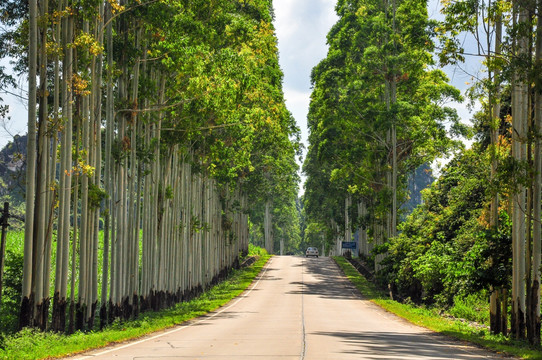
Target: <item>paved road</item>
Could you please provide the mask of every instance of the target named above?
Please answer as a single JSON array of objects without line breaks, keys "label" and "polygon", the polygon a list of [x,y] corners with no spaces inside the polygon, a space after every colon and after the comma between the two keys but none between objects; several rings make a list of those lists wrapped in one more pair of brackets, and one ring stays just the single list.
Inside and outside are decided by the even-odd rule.
[{"label": "paved road", "polygon": [[425,329],[413,326],[360,298],[351,284],[343,278],[336,264],[329,258],[304,258],[287,256],[272,258],[254,285],[240,297],[218,311],[188,324],[115,348],[105,348],[88,353],[78,359],[160,360],[183,359],[303,359],[309,360],[376,359],[498,359],[497,355],[435,335]]}]

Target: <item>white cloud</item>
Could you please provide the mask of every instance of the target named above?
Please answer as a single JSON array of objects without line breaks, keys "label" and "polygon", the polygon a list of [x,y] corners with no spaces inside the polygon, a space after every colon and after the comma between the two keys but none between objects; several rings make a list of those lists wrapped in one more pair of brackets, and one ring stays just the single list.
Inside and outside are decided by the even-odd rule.
[{"label": "white cloud", "polygon": [[274,0],[275,14],[275,27],[279,45],[280,64],[285,76],[284,83],[286,87],[292,87],[298,90],[307,90],[310,86],[310,72],[317,63],[327,55],[326,35],[330,28],[337,20],[334,10],[335,1],[325,0],[300,0],[296,1],[286,0]]},{"label": "white cloud", "polygon": [[325,57],[327,53],[326,36],[332,25],[338,20],[334,10],[335,0],[274,0],[275,19],[274,23],[278,40],[280,65],[284,74],[284,81],[283,85],[287,107],[292,113],[302,131],[302,138],[306,146],[307,135],[306,119],[311,91],[310,86],[310,74],[313,67],[317,65],[319,61]]},{"label": "white cloud", "polygon": [[[326,56],[328,47],[326,43],[327,34],[338,18],[334,10],[336,0],[274,0],[275,20],[274,24],[278,41],[280,66],[284,74],[283,88],[287,107],[295,119],[301,131],[301,139],[305,147],[305,155],[308,145],[308,139],[307,116],[311,93],[310,76],[313,67]],[[301,185],[300,196],[304,192],[303,185]],[[301,174],[303,184],[305,179]]]},{"label": "white cloud", "polygon": [[[1,92],[0,96],[3,100],[2,105],[9,105],[9,120],[0,120],[0,150],[11,141],[15,135],[24,135],[27,131],[27,113],[26,102],[23,98],[27,96],[24,89],[23,91],[18,89],[8,88],[6,92]],[[9,59],[0,59],[0,66],[10,69],[13,66],[9,63]],[[22,77],[18,79],[20,88],[26,89],[26,77]]]},{"label": "white cloud", "polygon": [[285,88],[284,91],[286,101],[286,105],[292,114],[301,130],[301,137],[304,144],[307,145],[308,141],[307,115],[309,106],[310,98],[310,91],[304,92],[289,88]]}]

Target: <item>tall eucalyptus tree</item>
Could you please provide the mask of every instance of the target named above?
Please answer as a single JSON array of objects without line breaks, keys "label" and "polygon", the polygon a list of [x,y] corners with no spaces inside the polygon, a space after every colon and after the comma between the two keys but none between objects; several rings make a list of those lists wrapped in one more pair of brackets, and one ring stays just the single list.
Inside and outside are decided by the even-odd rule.
[{"label": "tall eucalyptus tree", "polygon": [[32,285],[33,281],[33,273],[35,258],[35,251],[33,243],[34,225],[33,221],[35,208],[34,204],[36,193],[35,187],[36,155],[37,148],[36,143],[36,110],[37,86],[36,82],[37,70],[38,34],[38,26],[37,22],[38,14],[38,10],[37,1],[31,0],[29,3],[29,38],[28,59],[29,81],[28,125],[27,150],[27,174],[26,197],[26,215],[25,228],[24,259],[22,293],[22,301],[20,317],[20,327],[32,325],[31,322],[33,317],[35,296]]},{"label": "tall eucalyptus tree", "polygon": [[[451,121],[453,130],[459,129],[454,111],[441,105],[447,99],[459,99],[458,91],[446,84],[446,78],[441,71],[429,69],[433,62],[429,53],[433,46],[429,35],[426,3],[422,1],[339,1],[337,7],[339,19],[328,35],[330,47],[327,57],[313,70],[312,77],[314,88],[309,112],[310,146],[304,167],[308,176],[305,200],[308,214],[313,214],[324,224],[329,219],[334,219],[337,224],[345,224],[344,199],[351,194],[353,201],[361,203],[360,209],[370,209],[349,226],[357,226],[361,221],[369,226],[374,245],[381,245],[396,232],[399,198],[407,174],[418,166],[445,152],[456,143],[447,136],[444,123]],[[319,197],[333,202],[329,184],[325,185],[327,196],[310,187],[328,182],[343,194],[335,197],[334,211],[330,216],[322,213]],[[377,266],[383,256],[376,255]],[[328,225],[330,233],[337,231]]]},{"label": "tall eucalyptus tree", "polygon": [[[469,32],[474,36],[485,31],[489,34],[486,41],[479,42],[480,55],[486,57],[485,65],[489,74],[484,96],[490,105],[489,114],[492,141],[495,148],[498,137],[496,130],[506,122],[506,116],[511,115],[512,129],[512,149],[492,149],[496,155],[492,167],[493,177],[499,179],[510,170],[507,165],[512,162],[515,170],[509,174],[507,183],[496,181],[495,197],[491,205],[491,225],[499,232],[496,220],[497,194],[501,194],[502,201],[509,204],[513,224],[512,239],[513,253],[511,327],[513,336],[520,338],[527,336],[532,344],[540,344],[539,304],[540,300],[539,284],[540,272],[540,193],[537,146],[538,130],[536,110],[540,99],[535,95],[538,91],[539,73],[533,70],[537,63],[537,47],[540,31],[536,22],[537,1],[515,2],[494,1],[471,3],[461,1],[444,7],[448,18],[441,30],[448,34],[444,38],[444,46],[441,58],[457,61],[464,60],[463,51],[456,36],[460,31]],[[511,88],[511,114],[501,114],[501,88]],[[506,318],[492,322],[492,330],[496,332],[506,332]],[[493,319],[497,310],[496,293],[492,298]],[[504,31],[508,36],[501,42],[501,35]],[[505,166],[500,166],[497,161],[500,156]]]},{"label": "tall eucalyptus tree", "polygon": [[[284,103],[274,30],[271,23],[272,3],[264,0],[241,3],[224,0],[211,3],[202,0],[189,3],[181,1],[93,1],[50,0],[51,10],[47,2],[31,3],[29,55],[30,85],[27,216],[36,221],[28,221],[25,243],[24,295],[21,310],[21,325],[47,327],[51,269],[53,228],[56,232],[52,327],[56,331],[66,331],[66,313],[70,315],[69,330],[93,329],[96,309],[99,305],[101,326],[114,319],[136,316],[140,309],[161,308],[191,297],[222,278],[238,261],[239,254],[248,252],[248,207],[254,199],[262,205],[273,196],[275,209],[269,207],[269,214],[284,204],[293,204],[297,182],[295,158],[298,150],[298,130]],[[53,104],[47,104],[48,83],[53,87]],[[103,241],[99,236],[101,216],[105,220]],[[51,53],[53,73],[46,72]],[[36,81],[40,64],[40,89]],[[39,15],[48,21],[37,22]]]}]

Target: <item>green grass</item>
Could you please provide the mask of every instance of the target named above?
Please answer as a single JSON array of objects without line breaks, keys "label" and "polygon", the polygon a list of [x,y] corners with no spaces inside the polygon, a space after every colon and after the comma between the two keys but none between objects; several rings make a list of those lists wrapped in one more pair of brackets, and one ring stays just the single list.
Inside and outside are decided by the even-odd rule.
[{"label": "green grass", "polygon": [[15,253],[19,254],[23,254],[24,248],[24,231],[10,231],[8,227],[8,230],[6,238],[6,250],[8,249]]},{"label": "green grass", "polygon": [[446,311],[454,317],[476,322],[488,326],[490,322],[489,315],[489,303],[488,301],[489,295],[487,291],[480,291],[480,292],[463,296],[454,296],[453,306]]},{"label": "green grass", "polygon": [[158,312],[147,312],[140,315],[139,319],[123,322],[115,322],[102,331],[84,333],[80,332],[71,335],[57,334],[26,329],[14,335],[1,339],[0,359],[34,359],[55,358],[75,354],[90,349],[103,347],[109,344],[137,338],[152,332],[172,327],[217,309],[239,295],[249,286],[271,256],[264,254],[252,266],[235,271],[223,282],[207,291],[192,301],[181,303],[172,308]]},{"label": "green grass", "polygon": [[343,257],[334,257],[334,259],[347,277],[358,289],[363,296],[384,309],[401,317],[412,323],[451,337],[480,345],[496,352],[516,356],[525,359],[542,359],[542,350],[530,348],[527,344],[515,341],[500,335],[498,336],[490,334],[489,331],[471,326],[469,323],[442,317],[436,309],[424,308],[408,304],[404,304],[391,300],[382,292],[377,289],[373,284],[368,281]]}]

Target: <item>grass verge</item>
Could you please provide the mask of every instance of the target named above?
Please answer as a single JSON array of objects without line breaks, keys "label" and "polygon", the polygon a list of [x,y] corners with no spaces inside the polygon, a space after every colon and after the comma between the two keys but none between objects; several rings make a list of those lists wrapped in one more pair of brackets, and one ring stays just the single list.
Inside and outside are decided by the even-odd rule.
[{"label": "grass verge", "polygon": [[540,349],[536,349],[529,347],[526,343],[515,341],[501,335],[498,336],[490,334],[488,330],[476,328],[465,322],[458,320],[454,320],[440,316],[438,310],[420,307],[408,304],[404,304],[391,300],[364,277],[343,257],[333,257],[346,276],[357,288],[363,296],[384,309],[401,317],[412,323],[451,337],[461,340],[470,342],[501,354],[505,354],[527,359],[542,359],[542,353]]},{"label": "grass verge", "polygon": [[197,298],[188,302],[181,303],[172,308],[156,312],[144,312],[138,319],[122,322],[115,322],[103,330],[94,332],[79,332],[69,335],[52,333],[26,329],[14,335],[1,339],[0,359],[52,359],[76,354],[91,349],[103,347],[107,345],[137,338],[150,333],[172,327],[217,309],[224,305],[247,289],[266,263],[270,256],[263,254],[252,266],[233,271],[231,275],[225,281],[210,289]]}]

